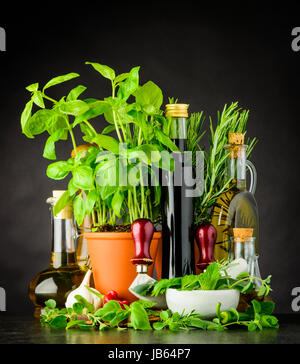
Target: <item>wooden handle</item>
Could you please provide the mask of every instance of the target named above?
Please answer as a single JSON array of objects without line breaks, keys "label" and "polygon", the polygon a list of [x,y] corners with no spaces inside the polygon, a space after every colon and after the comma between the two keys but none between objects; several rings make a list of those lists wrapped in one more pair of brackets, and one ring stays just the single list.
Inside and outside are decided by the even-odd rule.
[{"label": "wooden handle", "polygon": [[131,232],[134,240],[135,248],[135,257],[131,260],[132,264],[137,265],[150,265],[154,262],[150,255],[150,245],[153,237],[154,231],[154,225],[150,220],[146,219],[139,219],[134,221],[131,227]]},{"label": "wooden handle", "polygon": [[208,267],[208,265],[214,262],[214,250],[217,234],[217,232],[215,228],[210,224],[205,224],[200,226],[199,226],[196,232],[196,240],[199,248],[200,254],[200,259],[198,263],[196,264],[199,269],[204,270]]}]

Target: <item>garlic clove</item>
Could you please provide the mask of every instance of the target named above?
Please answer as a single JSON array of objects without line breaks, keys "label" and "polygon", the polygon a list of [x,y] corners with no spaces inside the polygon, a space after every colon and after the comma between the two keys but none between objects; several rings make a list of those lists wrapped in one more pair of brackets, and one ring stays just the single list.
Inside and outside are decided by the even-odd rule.
[{"label": "garlic clove", "polygon": [[78,302],[74,296],[79,295],[83,297],[90,303],[94,305],[96,311],[98,309],[102,306],[102,299],[91,292],[86,288],[86,286],[96,293],[101,294],[96,289],[92,288],[90,288],[90,280],[92,272],[90,268],[84,278],[80,286],[76,289],[71,292],[68,296],[65,304],[66,308],[72,308],[74,304],[74,303]]}]

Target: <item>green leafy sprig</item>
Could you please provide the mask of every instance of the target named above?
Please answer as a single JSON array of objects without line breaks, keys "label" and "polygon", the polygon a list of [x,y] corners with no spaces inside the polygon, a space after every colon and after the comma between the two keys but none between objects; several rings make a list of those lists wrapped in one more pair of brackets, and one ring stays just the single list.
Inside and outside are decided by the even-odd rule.
[{"label": "green leafy sprig", "polygon": [[172,331],[185,330],[192,328],[207,330],[224,331],[229,327],[235,325],[246,326],[249,331],[266,328],[279,328],[278,319],[272,315],[274,308],[274,304],[270,302],[264,302],[260,303],[253,299],[251,307],[244,313],[240,313],[235,310],[221,312],[219,303],[216,308],[216,317],[212,320],[203,320],[199,314],[191,313],[186,315],[177,313],[173,313],[169,310],[157,311],[152,308],[156,304],[143,301],[137,301],[130,304],[130,306],[125,305],[124,310],[117,301],[109,301],[101,308],[96,311],[82,296],[76,296],[77,301],[73,306],[73,308],[63,309],[57,309],[55,300],[47,300],[45,311],[41,318],[41,324],[48,326],[68,330],[72,328],[78,328],[82,330],[89,330],[96,329],[103,331],[114,328],[120,330],[124,330],[130,328],[146,331],[168,329]]},{"label": "green leafy sprig", "polygon": [[231,264],[224,265],[214,262],[208,266],[205,272],[198,275],[187,275],[183,277],[178,277],[170,279],[163,279],[153,284],[147,284],[139,285],[134,288],[135,292],[143,296],[149,295],[149,294],[155,297],[165,293],[167,289],[172,288],[183,291],[202,290],[218,290],[235,289],[242,293],[246,293],[249,292],[255,288],[255,281],[261,281],[261,287],[258,292],[258,296],[263,296],[268,295],[271,289],[270,285],[271,277],[270,275],[265,279],[250,276],[248,272],[244,272],[234,279],[227,274],[226,271]]}]

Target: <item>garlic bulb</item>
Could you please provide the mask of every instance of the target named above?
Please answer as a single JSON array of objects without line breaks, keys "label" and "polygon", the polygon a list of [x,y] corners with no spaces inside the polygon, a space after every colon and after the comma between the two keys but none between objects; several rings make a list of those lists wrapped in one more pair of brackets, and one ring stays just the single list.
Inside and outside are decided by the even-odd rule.
[{"label": "garlic bulb", "polygon": [[[85,286],[90,287],[90,280],[92,272],[90,268],[84,278],[81,284],[78,288],[74,290],[68,295],[67,300],[65,304],[66,308],[72,308],[74,304],[74,303],[78,302],[74,296],[79,295],[83,297],[90,303],[94,305],[96,311],[98,309],[102,306],[102,299],[91,292]],[[93,291],[99,294],[100,294],[96,289],[92,288],[89,288]]]}]

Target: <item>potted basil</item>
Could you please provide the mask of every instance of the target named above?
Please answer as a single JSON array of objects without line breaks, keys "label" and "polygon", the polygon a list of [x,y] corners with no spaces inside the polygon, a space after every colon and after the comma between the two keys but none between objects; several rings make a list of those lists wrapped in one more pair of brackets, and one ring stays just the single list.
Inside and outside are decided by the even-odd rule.
[{"label": "potted basil", "polygon": [[[75,218],[79,227],[87,214],[92,218],[92,231],[85,234],[88,244],[96,287],[101,293],[113,289],[126,299],[132,299],[128,289],[136,274],[134,267],[129,263],[134,253],[134,245],[129,228],[131,223],[138,218],[150,218],[155,224],[159,219],[159,208],[161,189],[158,183],[154,183],[158,176],[153,173],[153,162],[159,168],[163,168],[160,153],[167,150],[178,151],[177,147],[168,136],[169,121],[163,115],[161,108],[163,101],[162,90],[151,81],[139,86],[139,67],[134,67],[130,72],[117,75],[112,68],[98,63],[86,62],[110,82],[112,91],[110,96],[101,100],[93,98],[80,98],[87,88],[79,85],[71,90],[67,95],[56,101],[47,94],[51,87],[79,77],[76,72],[54,78],[41,89],[37,82],[25,88],[32,94],[21,116],[22,132],[29,138],[45,133],[49,134],[43,153],[44,158],[55,161],[47,167],[47,177],[56,180],[69,179],[68,188],[55,206],[54,214],[58,214],[66,205],[72,202]],[[56,161],[55,142],[69,140],[72,144],[72,156],[66,160]],[[150,255],[155,259],[161,240],[161,232],[155,232]],[[107,125],[100,131],[95,121],[98,117],[103,117]],[[76,140],[74,132],[75,128],[81,128],[81,141]],[[152,183],[148,183],[151,177]]]}]

